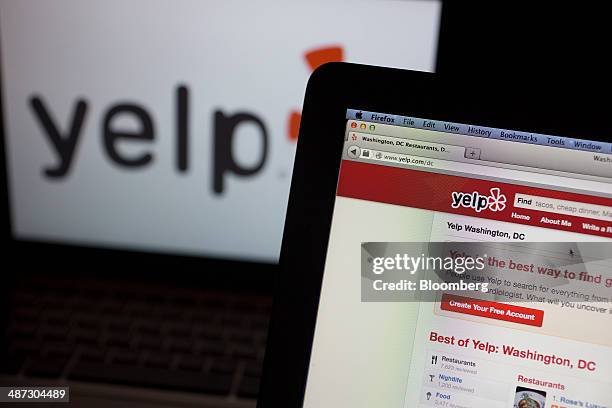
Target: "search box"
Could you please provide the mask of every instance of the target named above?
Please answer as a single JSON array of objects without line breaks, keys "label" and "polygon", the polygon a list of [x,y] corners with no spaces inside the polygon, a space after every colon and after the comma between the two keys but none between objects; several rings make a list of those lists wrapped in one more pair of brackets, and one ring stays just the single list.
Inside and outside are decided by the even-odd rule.
[{"label": "search box", "polygon": [[526,209],[580,217],[600,220],[612,222],[612,207],[591,204],[550,198],[523,194],[515,194],[514,207]]}]

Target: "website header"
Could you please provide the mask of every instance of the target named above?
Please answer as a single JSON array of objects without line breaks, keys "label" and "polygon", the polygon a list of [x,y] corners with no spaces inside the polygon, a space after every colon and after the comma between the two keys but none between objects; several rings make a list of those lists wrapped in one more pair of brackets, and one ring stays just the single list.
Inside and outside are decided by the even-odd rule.
[{"label": "website header", "polygon": [[[612,199],[608,198],[484,180],[441,174],[430,174],[425,178],[419,171],[343,160],[338,187],[338,196],[442,212],[476,217],[597,236],[612,239]],[[479,232],[484,236],[514,240],[522,240],[521,236],[514,236],[501,230],[484,228]],[[409,190],[396,186],[410,186]],[[435,195],[431,190],[435,185]]]}]

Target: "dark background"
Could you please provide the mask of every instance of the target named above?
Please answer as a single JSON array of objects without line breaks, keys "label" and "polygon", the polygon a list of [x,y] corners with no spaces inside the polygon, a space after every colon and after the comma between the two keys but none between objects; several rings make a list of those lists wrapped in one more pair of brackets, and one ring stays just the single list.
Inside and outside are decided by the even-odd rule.
[{"label": "dark background", "polygon": [[590,123],[576,119],[581,114],[592,117],[599,114],[606,118],[608,110],[610,61],[607,43],[610,36],[610,27],[603,6],[593,3],[563,2],[476,2],[448,1],[444,4],[436,72],[445,75],[455,75],[478,81],[494,81],[501,88],[487,95],[480,95],[496,104],[504,104],[510,109],[523,98],[541,100],[541,114],[556,114],[559,120],[565,120],[578,129],[589,129]]}]

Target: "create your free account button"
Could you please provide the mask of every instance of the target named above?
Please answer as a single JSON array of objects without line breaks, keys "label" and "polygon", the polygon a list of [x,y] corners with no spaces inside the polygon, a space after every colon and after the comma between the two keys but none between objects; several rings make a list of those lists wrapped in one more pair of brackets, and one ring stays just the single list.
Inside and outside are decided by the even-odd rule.
[{"label": "create your free account button", "polygon": [[540,327],[542,326],[544,311],[525,307],[501,303],[470,298],[456,295],[445,294],[442,296],[441,307],[442,310],[466,314],[488,318],[505,321]]}]

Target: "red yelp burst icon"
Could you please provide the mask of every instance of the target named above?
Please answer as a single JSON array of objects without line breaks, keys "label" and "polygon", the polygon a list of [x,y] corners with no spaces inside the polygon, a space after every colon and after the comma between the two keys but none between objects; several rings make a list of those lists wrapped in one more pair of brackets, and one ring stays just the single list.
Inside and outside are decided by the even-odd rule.
[{"label": "red yelp burst icon", "polygon": [[504,210],[506,206],[506,195],[502,194],[500,188],[491,188],[490,190],[491,196],[488,197],[488,206],[490,210],[495,212]]},{"label": "red yelp burst icon", "polygon": [[[344,61],[343,48],[339,46],[331,46],[333,47],[318,48],[305,52],[304,57],[309,67],[311,72],[324,63],[333,62],[339,62]],[[301,118],[301,111],[291,111],[289,114],[287,124],[287,133],[289,140],[296,141],[298,137]]]}]

